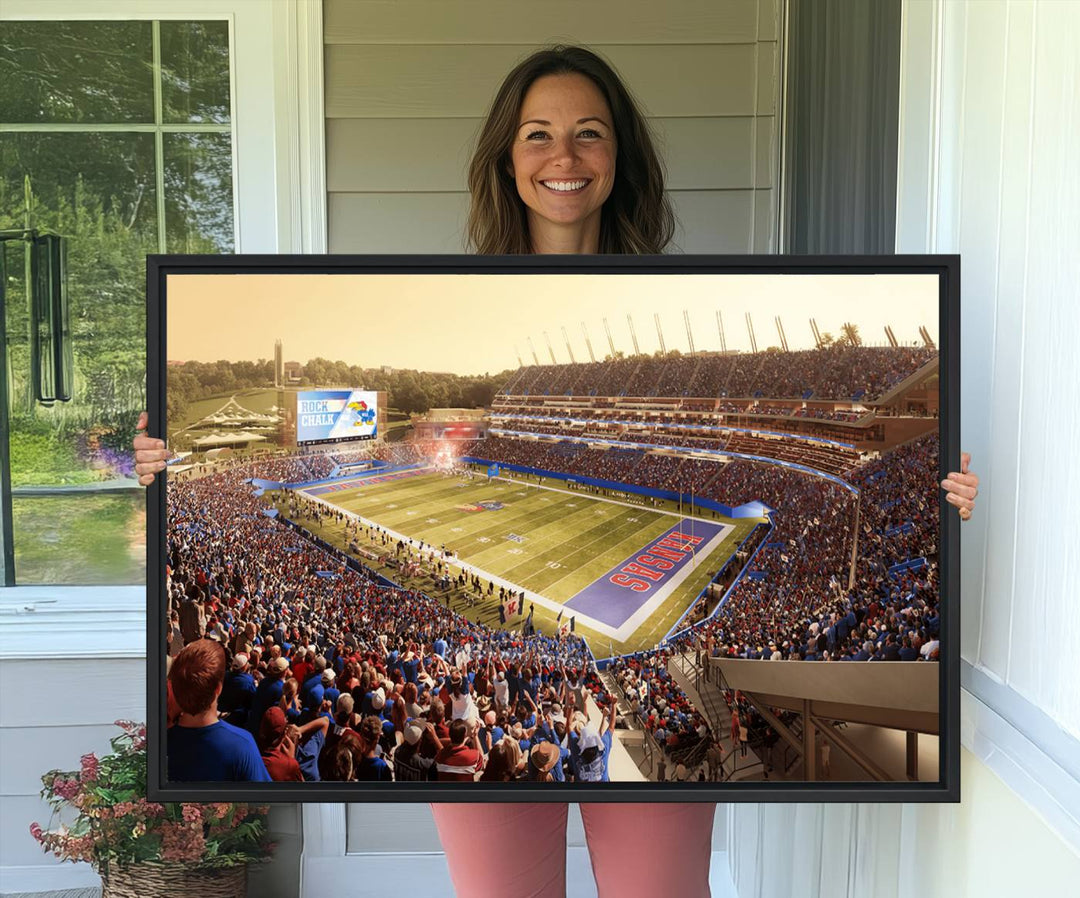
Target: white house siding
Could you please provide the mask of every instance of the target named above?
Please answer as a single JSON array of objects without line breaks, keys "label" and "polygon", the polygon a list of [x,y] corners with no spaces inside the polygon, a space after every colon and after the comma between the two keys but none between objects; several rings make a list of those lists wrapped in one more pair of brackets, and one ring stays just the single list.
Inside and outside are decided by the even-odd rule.
[{"label": "white house siding", "polygon": [[668,185],[678,218],[675,252],[772,252],[776,250],[779,77],[779,0],[748,0],[744,2],[609,0],[588,3],[464,2],[365,0],[328,0],[324,3],[326,140],[329,250],[336,253],[463,252],[467,208],[466,169],[478,129],[498,84],[513,65],[537,47],[559,42],[587,44],[606,56],[621,73],[647,112],[668,170]]}]

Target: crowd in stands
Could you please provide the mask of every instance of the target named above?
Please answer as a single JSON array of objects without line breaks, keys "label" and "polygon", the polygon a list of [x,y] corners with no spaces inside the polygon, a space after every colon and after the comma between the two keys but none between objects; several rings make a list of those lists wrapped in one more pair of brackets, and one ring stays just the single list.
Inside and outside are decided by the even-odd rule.
[{"label": "crowd in stands", "polygon": [[744,658],[824,660],[936,660],[940,628],[937,550],[937,439],[935,434],[900,447],[854,474],[851,482],[861,490],[858,546],[854,583],[848,585],[855,496],[826,481],[813,482],[786,472],[779,477],[790,481],[780,496],[768,497],[776,483],[757,482],[759,471],[748,475],[744,483],[780,511],[772,518],[777,529],[751,562],[750,574],[738,582],[717,614],[698,631],[715,637],[715,654]]},{"label": "crowd in stands", "polygon": [[675,681],[667,667],[671,649],[658,649],[619,658],[609,668],[634,713],[638,715],[647,731],[651,733],[665,753],[670,754],[697,744],[709,736],[709,728],[706,720]]},{"label": "crowd in stands", "polygon": [[[811,659],[909,659],[928,656],[922,649],[937,639],[936,491],[937,437],[932,435],[899,448],[850,474],[850,482],[862,493],[856,584],[848,588],[856,494],[840,484],[778,466],[738,460],[725,464],[629,451],[588,449],[578,444],[556,444],[491,437],[468,446],[469,455],[624,483],[695,494],[734,507],[756,499],[776,510],[772,517],[776,530],[708,628],[723,635],[719,650],[738,657],[797,657]],[[906,571],[889,569],[913,560],[922,565]],[[820,458],[799,458],[822,469],[828,465]]]},{"label": "crowd in stands", "polygon": [[823,349],[794,351],[649,357],[643,356],[589,363],[521,367],[500,391],[502,395],[651,396],[807,398],[846,400],[857,397],[871,400],[879,397],[936,357],[936,350],[925,347],[875,347],[836,345]]},{"label": "crowd in stands", "polygon": [[[310,532],[269,517],[249,480],[295,483],[325,478],[340,464],[372,457],[391,464],[413,464],[433,459],[440,445],[402,442],[337,453],[313,453],[220,462],[211,474],[192,479],[169,479],[168,575],[170,686],[175,694],[169,745],[170,777],[185,779],[562,779],[604,778],[615,704],[604,694],[583,640],[483,626],[418,591],[398,589],[313,539],[332,512],[286,491],[291,516]],[[703,638],[714,655],[773,660],[936,660],[939,653],[937,439],[933,434],[894,449],[879,460],[858,467],[849,451],[835,469],[853,487],[775,465],[739,459],[725,463],[574,443],[491,437],[461,444],[458,454],[632,485],[695,494],[733,507],[757,499],[771,508],[772,531],[718,612],[673,646]],[[681,749],[703,737],[704,721],[666,672],[664,650],[615,662],[620,685],[664,746]],[[429,546],[403,546],[407,562],[437,573],[447,563]],[[581,719],[585,692],[594,693],[605,710],[605,727],[596,729]],[[833,451],[802,441],[800,461],[830,471]],[[197,673],[221,670],[221,693],[207,706]],[[883,383],[901,377],[915,360],[896,357],[879,373]],[[353,523],[351,539],[387,542],[386,533]],[[764,451],[752,436],[733,436],[730,451]],[[778,440],[768,454],[779,458],[800,441]],[[859,530],[853,582],[849,583],[857,504]]]},{"label": "crowd in stands", "polygon": [[[385,585],[364,569],[348,565],[343,554],[318,546],[310,536],[266,515],[248,480],[282,480],[289,472],[308,476],[310,459],[289,458],[230,465],[225,472],[169,484],[168,571],[170,693],[169,771],[172,779],[500,779],[606,779],[615,704],[604,696],[585,643],[574,635],[555,636],[492,628],[472,621],[421,593]],[[324,520],[311,501],[286,491],[292,516],[320,531]],[[586,723],[584,693],[591,691],[612,715],[600,729]],[[385,533],[356,524],[357,536],[386,541]],[[206,690],[208,670],[222,690],[210,705]],[[429,548],[423,559],[432,566],[444,563]],[[405,550],[419,558],[423,552],[412,545]]]}]

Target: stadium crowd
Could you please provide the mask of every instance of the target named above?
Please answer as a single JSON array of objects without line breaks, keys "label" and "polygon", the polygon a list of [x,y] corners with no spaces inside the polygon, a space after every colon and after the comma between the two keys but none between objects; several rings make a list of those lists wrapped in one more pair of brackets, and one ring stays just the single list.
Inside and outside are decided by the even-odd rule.
[{"label": "stadium crowd", "polygon": [[[226,472],[169,484],[168,570],[170,687],[169,774],[171,779],[216,781],[222,779],[341,780],[606,779],[615,702],[605,695],[585,644],[580,638],[493,628],[472,622],[422,593],[387,586],[367,570],[348,564],[345,556],[317,545],[311,534],[268,516],[248,481],[310,471],[310,459],[289,458],[230,466]],[[285,491],[295,518],[321,529],[322,519],[310,501]],[[584,719],[586,691],[611,713],[599,729]],[[672,692],[668,701],[682,710],[689,700]],[[424,560],[433,567],[440,563],[430,551]]]},{"label": "stadium crowd", "polygon": [[787,352],[765,351],[756,353],[704,354],[693,356],[639,356],[584,364],[527,366],[519,369],[500,393],[506,396],[538,395],[605,396],[681,396],[805,398],[847,400],[855,397],[875,400],[936,356],[936,350],[925,347],[875,347],[835,345],[828,348]]}]

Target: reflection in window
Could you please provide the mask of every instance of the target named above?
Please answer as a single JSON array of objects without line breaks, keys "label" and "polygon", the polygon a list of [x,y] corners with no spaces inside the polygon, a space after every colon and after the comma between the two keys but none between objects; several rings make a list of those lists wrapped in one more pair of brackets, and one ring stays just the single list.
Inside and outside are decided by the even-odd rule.
[{"label": "reflection in window", "polygon": [[145,578],[145,497],[134,479],[130,444],[138,411],[145,406],[145,255],[156,252],[217,253],[235,249],[228,22],[138,22],[4,22],[0,43],[0,230],[31,228],[68,237],[68,279],[75,367],[74,400],[47,408],[34,401],[29,374],[29,324],[22,242],[4,243],[7,279],[3,323],[8,355],[15,558],[18,583],[131,583]]}]

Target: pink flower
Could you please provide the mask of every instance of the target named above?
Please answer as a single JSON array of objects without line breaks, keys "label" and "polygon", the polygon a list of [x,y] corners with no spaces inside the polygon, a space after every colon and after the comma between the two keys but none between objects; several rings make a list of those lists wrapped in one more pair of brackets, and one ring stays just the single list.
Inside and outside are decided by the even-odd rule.
[{"label": "pink flower", "polygon": [[97,780],[99,772],[99,760],[92,752],[81,756],[81,779],[85,782],[92,782]]},{"label": "pink flower", "polygon": [[137,803],[136,812],[138,815],[150,818],[156,818],[164,815],[165,811],[164,805],[155,802],[151,802],[144,798],[140,798]]},{"label": "pink flower", "polygon": [[39,843],[43,842],[43,831],[41,826],[36,821],[30,825],[30,832],[33,838]]},{"label": "pink flower", "polygon": [[167,822],[162,825],[161,859],[165,861],[187,862],[200,860],[205,848],[205,839],[201,828],[178,822]]},{"label": "pink flower", "polygon": [[202,810],[198,805],[190,804],[183,804],[182,814],[184,821],[195,824],[202,822],[203,817]]},{"label": "pink flower", "polygon": [[79,784],[76,780],[57,777],[53,784],[53,791],[64,800],[70,801],[79,791]]}]

